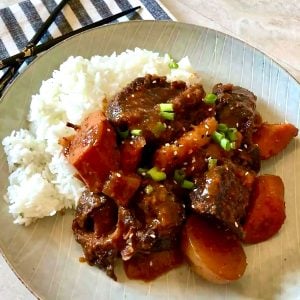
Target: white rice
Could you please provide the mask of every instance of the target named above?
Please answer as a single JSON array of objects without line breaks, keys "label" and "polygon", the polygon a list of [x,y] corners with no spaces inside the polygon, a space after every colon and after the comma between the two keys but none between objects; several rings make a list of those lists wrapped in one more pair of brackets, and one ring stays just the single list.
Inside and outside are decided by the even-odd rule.
[{"label": "white rice", "polygon": [[9,184],[5,198],[9,205],[9,212],[13,215],[14,223],[28,225],[36,219],[54,215],[59,211],[65,208],[74,208],[84,188],[83,184],[73,176],[76,172],[62,154],[62,148],[58,143],[59,138],[73,133],[73,129],[66,127],[67,121],[78,125],[88,113],[102,108],[102,100],[105,98],[109,99],[135,78],[147,74],[157,74],[163,76],[167,76],[168,80],[183,80],[191,84],[201,80],[191,66],[187,57],[180,60],[178,69],[170,69],[168,65],[170,61],[169,55],[161,56],[157,53],[136,48],[135,50],[128,50],[119,55],[113,54],[109,56],[95,56],[90,59],[86,59],[82,57],[71,57],[60,66],[59,70],[55,70],[51,78],[42,82],[38,95],[33,95],[28,118],[30,124],[29,129],[22,129],[13,132],[2,141],[7,158],[10,173]]}]

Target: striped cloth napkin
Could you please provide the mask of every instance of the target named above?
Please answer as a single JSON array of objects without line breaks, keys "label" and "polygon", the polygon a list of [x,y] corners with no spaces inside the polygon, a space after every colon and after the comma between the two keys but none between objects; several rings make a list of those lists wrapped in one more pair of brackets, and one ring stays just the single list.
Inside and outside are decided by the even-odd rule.
[{"label": "striped cloth napkin", "polygon": [[[127,16],[120,18],[117,22],[132,20],[169,20],[175,18],[158,1],[152,0],[70,0],[42,38],[41,43],[66,33],[125,10],[139,5],[142,7],[139,11]],[[0,9],[0,59],[13,55],[22,50],[30,39],[39,28],[60,1],[58,0],[24,0],[24,1],[6,8]],[[1,77],[4,71],[0,71]]]}]

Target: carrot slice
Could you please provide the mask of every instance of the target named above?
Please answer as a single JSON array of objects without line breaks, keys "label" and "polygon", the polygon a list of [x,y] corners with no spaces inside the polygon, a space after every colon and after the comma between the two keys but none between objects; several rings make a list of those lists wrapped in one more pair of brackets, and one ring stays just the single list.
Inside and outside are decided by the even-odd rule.
[{"label": "carrot slice", "polygon": [[75,136],[71,139],[67,156],[68,161],[76,168],[81,178],[92,192],[101,192],[104,183],[111,171],[117,170],[119,166],[120,156],[116,141],[116,135],[114,130],[101,111],[96,111],[87,116],[77,130]]},{"label": "carrot slice", "polygon": [[206,119],[202,122],[193,128],[193,130],[186,132],[179,138],[177,142],[172,144],[168,144],[163,146],[157,150],[154,156],[154,165],[161,169],[167,170],[167,172],[173,169],[178,165],[183,163],[187,158],[191,154],[205,145],[208,144],[211,139],[211,135],[217,128],[217,121],[212,117]]},{"label": "carrot slice", "polygon": [[246,243],[258,243],[267,240],[278,232],[285,220],[286,215],[285,214],[284,189],[284,184],[279,176],[271,175],[262,175],[255,179],[252,192],[249,209],[243,229],[244,231],[244,237],[243,241]]},{"label": "carrot slice", "polygon": [[253,142],[259,146],[261,159],[265,160],[277,154],[283,150],[289,144],[293,137],[296,137],[298,133],[298,129],[293,125],[288,123],[284,124],[270,124],[264,123],[253,136]]}]

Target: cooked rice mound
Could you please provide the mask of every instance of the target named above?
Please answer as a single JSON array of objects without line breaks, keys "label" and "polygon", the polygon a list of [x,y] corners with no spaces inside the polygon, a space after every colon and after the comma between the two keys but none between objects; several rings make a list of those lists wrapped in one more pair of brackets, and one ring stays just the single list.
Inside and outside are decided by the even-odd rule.
[{"label": "cooked rice mound", "polygon": [[73,134],[74,130],[66,126],[66,121],[75,124],[79,124],[87,114],[102,107],[104,98],[108,100],[137,77],[149,74],[156,74],[162,76],[167,76],[168,81],[183,80],[192,85],[201,80],[192,68],[187,57],[180,60],[176,69],[169,68],[170,56],[166,54],[162,56],[157,53],[136,48],[135,50],[128,50],[118,55],[114,53],[110,56],[95,56],[90,59],[86,59],[82,57],[70,57],[53,73],[51,78],[43,82],[38,94],[33,95],[28,116],[29,128],[14,131],[2,141],[7,158],[9,169],[9,184],[5,198],[9,205],[9,211],[14,219],[14,223],[28,225],[36,219],[54,215],[60,210],[75,207],[80,196],[84,189],[83,183],[74,176],[76,172],[62,154],[62,148],[58,143],[59,138]]}]

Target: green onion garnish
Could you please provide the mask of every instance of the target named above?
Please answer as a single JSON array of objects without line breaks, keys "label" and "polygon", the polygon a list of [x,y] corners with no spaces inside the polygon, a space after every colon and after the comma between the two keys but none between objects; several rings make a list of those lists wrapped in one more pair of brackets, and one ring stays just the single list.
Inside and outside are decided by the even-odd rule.
[{"label": "green onion garnish", "polygon": [[232,142],[237,140],[237,129],[235,128],[228,128],[227,132],[226,134],[228,139]]},{"label": "green onion garnish", "polygon": [[225,134],[223,133],[221,133],[217,131],[215,131],[212,135],[213,140],[219,144],[224,137],[225,139]]},{"label": "green onion garnish", "polygon": [[217,95],[210,93],[211,94],[207,94],[203,100],[206,104],[214,104],[217,99]]},{"label": "green onion garnish", "polygon": [[161,111],[160,114],[164,119],[169,120],[174,120],[175,113],[171,112]]},{"label": "green onion garnish", "polygon": [[236,149],[236,142],[231,142],[230,145],[231,150],[232,149]]},{"label": "green onion garnish", "polygon": [[147,176],[146,175],[148,171],[148,169],[144,168],[138,168],[137,171],[137,173],[143,176]]},{"label": "green onion garnish", "polygon": [[132,130],[131,131],[131,135],[137,136],[141,135],[142,131],[141,129],[134,129]]},{"label": "green onion garnish", "polygon": [[178,64],[169,53],[168,56],[170,60],[169,64],[168,65],[170,69],[176,69],[180,66]]},{"label": "green onion garnish", "polygon": [[152,131],[155,136],[158,137],[159,137],[162,132],[165,131],[166,127],[166,124],[165,124],[161,122],[157,122],[155,126]]},{"label": "green onion garnish", "polygon": [[147,185],[144,190],[147,195],[148,193],[148,195],[152,193],[154,189],[153,189],[152,185]]},{"label": "green onion garnish", "polygon": [[118,134],[122,139],[126,139],[129,135],[129,130],[123,131],[119,131],[121,130],[117,129]]},{"label": "green onion garnish", "polygon": [[160,111],[163,112],[173,112],[173,104],[171,103],[161,103],[159,104],[160,108]]},{"label": "green onion garnish", "polygon": [[155,181],[162,181],[166,179],[166,173],[161,171],[156,167],[154,167],[149,170],[148,169],[147,175],[148,175]]},{"label": "green onion garnish", "polygon": [[170,69],[177,69],[179,67],[178,63],[177,63],[173,60],[171,60],[168,65]]},{"label": "green onion garnish", "polygon": [[174,177],[175,181],[179,183],[183,182],[183,180],[184,180],[186,176],[184,170],[180,169],[176,169],[174,172]]},{"label": "green onion garnish", "polygon": [[182,188],[189,189],[193,189],[195,186],[193,182],[188,180],[183,180],[182,184],[181,185]]},{"label": "green onion garnish", "polygon": [[228,130],[228,126],[226,124],[222,123],[221,123],[219,124],[218,125],[218,131],[221,132],[226,133]]},{"label": "green onion garnish", "polygon": [[222,138],[224,139],[221,139],[220,144],[221,147],[226,151],[232,150],[231,149],[230,141],[226,138]]},{"label": "green onion garnish", "polygon": [[213,168],[217,165],[217,159],[211,158],[212,157],[208,158],[208,168],[209,170]]}]

